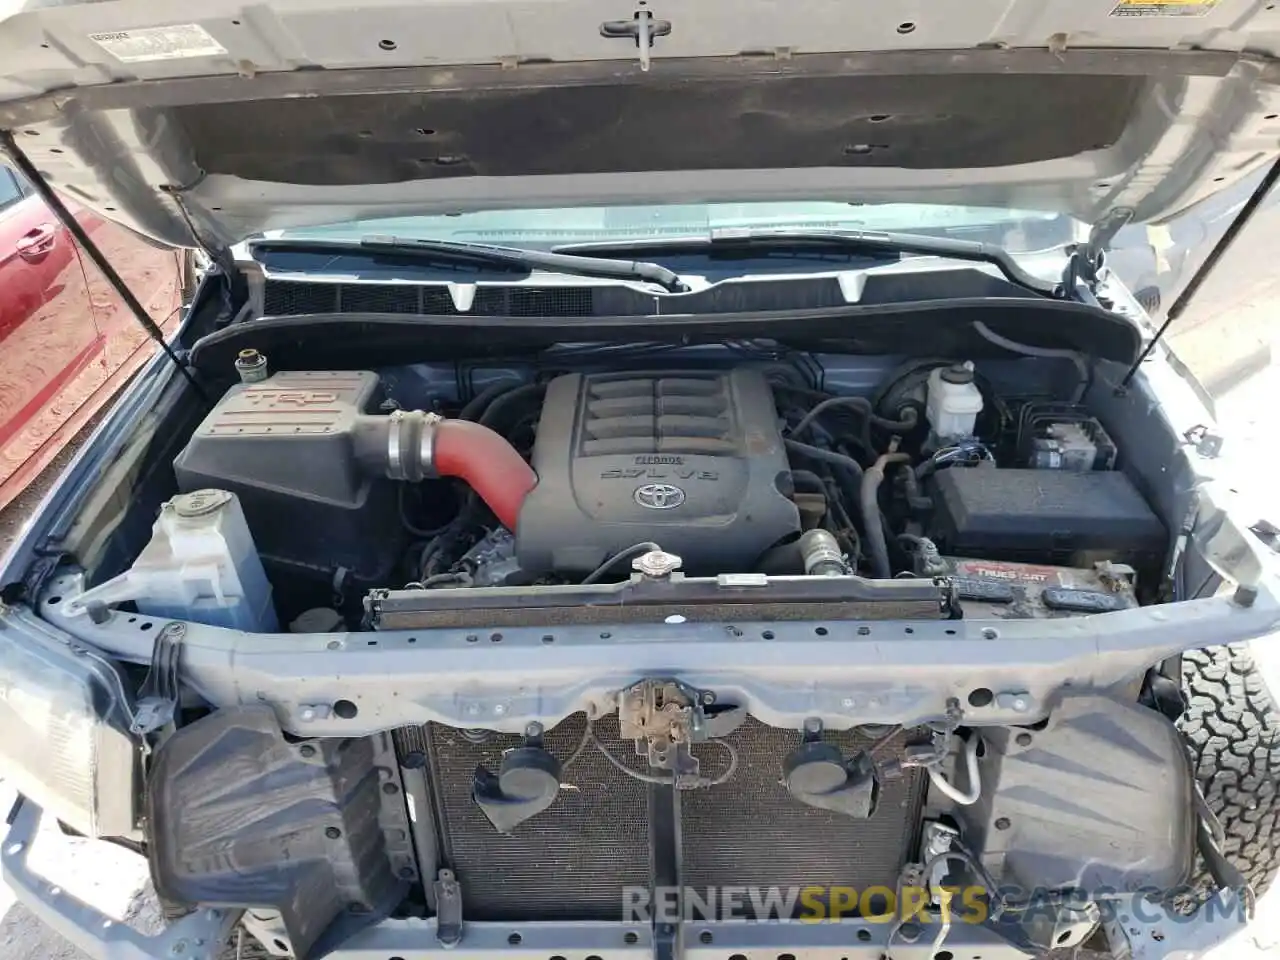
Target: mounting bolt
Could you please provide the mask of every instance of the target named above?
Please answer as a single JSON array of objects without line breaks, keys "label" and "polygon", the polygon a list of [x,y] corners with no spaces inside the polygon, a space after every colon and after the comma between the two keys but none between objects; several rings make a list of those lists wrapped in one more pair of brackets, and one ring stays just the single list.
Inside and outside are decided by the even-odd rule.
[{"label": "mounting bolt", "polygon": [[325,834],[328,839],[339,839],[341,836],[341,830],[333,826],[325,828]]},{"label": "mounting bolt", "polygon": [[846,697],[841,700],[842,706],[846,709],[851,709],[856,706],[856,701],[851,697]]},{"label": "mounting bolt", "polygon": [[1011,826],[1011,821],[1006,817],[999,817],[994,821],[994,825],[997,830],[1008,830]]},{"label": "mounting bolt", "polygon": [[1016,742],[1018,746],[1026,747],[1031,745],[1033,739],[1031,734],[1023,732],[1018,734],[1016,738]]},{"label": "mounting bolt", "polygon": [[493,713],[497,716],[503,716],[506,712],[506,706],[500,703],[493,706]]},{"label": "mounting bolt", "polygon": [[536,738],[542,736],[544,729],[542,724],[535,721],[526,725],[525,730],[525,736],[529,738]]},{"label": "mounting bolt", "polygon": [[701,700],[704,705],[713,705],[716,700],[715,692],[707,691],[702,694]]},{"label": "mounting bolt", "polygon": [[[1009,710],[1019,713],[1027,713],[1032,709],[1035,699],[1026,691],[1015,691],[998,693],[994,698],[994,706],[1001,710]],[[972,693],[970,703],[973,704]]]},{"label": "mounting bolt", "polygon": [[304,722],[312,722],[316,717],[316,712],[314,708],[309,706],[305,706],[300,709],[299,714],[299,719]]},{"label": "mounting bolt", "polygon": [[310,744],[304,744],[299,749],[300,755],[304,758],[311,758],[315,756],[316,752],[316,748]]}]

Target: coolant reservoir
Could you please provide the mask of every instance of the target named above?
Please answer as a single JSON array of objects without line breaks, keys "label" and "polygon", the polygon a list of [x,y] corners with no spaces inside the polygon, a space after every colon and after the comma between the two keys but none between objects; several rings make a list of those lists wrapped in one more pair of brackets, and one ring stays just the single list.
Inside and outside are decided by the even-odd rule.
[{"label": "coolant reservoir", "polygon": [[974,368],[971,361],[937,368],[931,372],[928,383],[926,413],[933,435],[942,443],[974,436],[976,418],[983,408],[982,394],[975,382]]},{"label": "coolant reservoir", "polygon": [[140,613],[159,618],[171,618],[256,632],[271,632],[278,629],[268,582],[237,496],[227,491],[208,489],[176,496],[164,504],[153,528],[153,536],[129,570],[67,602],[70,613],[83,613],[94,605],[110,606],[132,600]]}]

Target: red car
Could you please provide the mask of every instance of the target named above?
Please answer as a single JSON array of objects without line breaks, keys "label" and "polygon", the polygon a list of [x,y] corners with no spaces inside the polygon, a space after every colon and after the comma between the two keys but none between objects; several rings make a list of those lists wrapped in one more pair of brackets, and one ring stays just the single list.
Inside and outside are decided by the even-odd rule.
[{"label": "red car", "polygon": [[[11,168],[0,164],[0,510],[12,500],[152,353],[153,346],[116,294],[44,204]],[[72,207],[79,221],[103,250],[166,333],[175,329],[188,272],[185,253],[151,247],[144,240],[82,208]]]}]

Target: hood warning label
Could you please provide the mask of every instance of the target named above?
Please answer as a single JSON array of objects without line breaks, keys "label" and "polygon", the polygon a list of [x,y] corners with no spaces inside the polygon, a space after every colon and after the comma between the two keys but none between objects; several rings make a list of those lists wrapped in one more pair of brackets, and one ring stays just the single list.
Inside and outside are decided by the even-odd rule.
[{"label": "hood warning label", "polygon": [[226,55],[228,51],[202,26],[193,23],[89,34],[88,38],[121,62],[142,62]]},{"label": "hood warning label", "polygon": [[1217,6],[1219,0],[1120,0],[1109,14],[1114,17],[1198,17],[1206,15]]}]

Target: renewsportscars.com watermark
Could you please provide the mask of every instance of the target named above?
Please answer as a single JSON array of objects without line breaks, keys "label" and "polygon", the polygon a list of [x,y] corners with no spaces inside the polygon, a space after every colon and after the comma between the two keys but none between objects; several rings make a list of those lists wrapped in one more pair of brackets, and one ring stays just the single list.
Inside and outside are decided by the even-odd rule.
[{"label": "renewsportscars.com watermark", "polygon": [[625,922],[668,923],[731,920],[772,920],[795,919],[808,922],[849,920],[864,923],[931,922],[938,914],[945,922],[976,924],[1001,919],[997,904],[1016,905],[1016,911],[1003,912],[1003,918],[1023,923],[1039,913],[1050,920],[1064,910],[1096,904],[1104,922],[1121,910],[1140,922],[1203,922],[1224,919],[1238,921],[1247,915],[1243,897],[1226,904],[1211,899],[1195,918],[1170,907],[1180,899],[1196,897],[1197,890],[1189,886],[1171,889],[1145,887],[1129,890],[1103,887],[1068,892],[1001,887],[992,896],[984,886],[909,886],[896,890],[880,885],[863,888],[815,885],[782,887],[744,885],[696,888],[627,886],[623,888],[623,918]]}]

